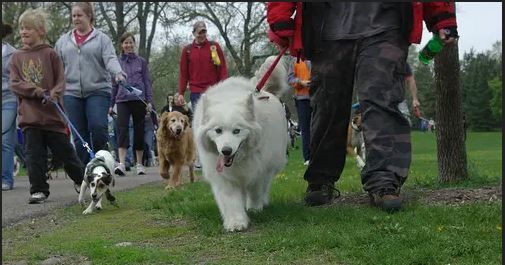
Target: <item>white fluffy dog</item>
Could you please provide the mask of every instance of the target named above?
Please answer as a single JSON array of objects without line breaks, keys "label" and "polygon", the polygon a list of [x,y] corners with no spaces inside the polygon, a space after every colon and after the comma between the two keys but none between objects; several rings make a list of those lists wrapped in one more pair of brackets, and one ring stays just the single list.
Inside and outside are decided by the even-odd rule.
[{"label": "white fluffy dog", "polygon": [[89,206],[83,212],[83,214],[88,214],[92,213],[94,209],[102,210],[102,195],[105,194],[107,199],[113,204],[115,204],[115,198],[111,193],[109,189],[110,185],[114,186],[114,179],[112,174],[114,166],[114,159],[111,153],[105,150],[99,150],[94,157],[86,166],[83,181],[81,186],[78,200],[81,205],[84,205],[84,194],[87,188],[90,187],[90,193],[92,200]]},{"label": "white fluffy dog", "polygon": [[203,170],[203,176],[210,184],[224,223],[225,231],[240,231],[248,228],[249,222],[246,210],[261,210],[267,205],[269,200],[268,195],[273,177],[282,170],[287,161],[286,148],[288,139],[287,130],[287,122],[284,109],[278,98],[287,88],[287,74],[282,62],[280,61],[260,93],[255,92],[256,84],[276,58],[270,56],[250,80],[243,77],[231,77],[211,87],[203,94],[196,107],[193,123],[197,148]]}]

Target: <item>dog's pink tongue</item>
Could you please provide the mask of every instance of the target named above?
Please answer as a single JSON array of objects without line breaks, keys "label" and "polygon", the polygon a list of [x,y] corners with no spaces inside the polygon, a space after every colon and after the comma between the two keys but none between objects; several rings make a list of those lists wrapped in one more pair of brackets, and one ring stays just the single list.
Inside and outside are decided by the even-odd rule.
[{"label": "dog's pink tongue", "polygon": [[217,165],[216,163],[216,168],[217,172],[221,173],[223,171],[224,167],[224,157],[222,156],[218,156]]}]

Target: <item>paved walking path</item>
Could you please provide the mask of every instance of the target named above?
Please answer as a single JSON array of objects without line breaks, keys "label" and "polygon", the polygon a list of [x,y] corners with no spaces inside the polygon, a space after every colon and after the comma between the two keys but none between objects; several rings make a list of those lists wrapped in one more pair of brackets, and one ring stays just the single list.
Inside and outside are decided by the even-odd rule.
[{"label": "paved walking path", "polygon": [[[58,177],[49,180],[50,190],[51,193],[46,202],[42,204],[28,204],[29,192],[29,182],[27,176],[15,177],[14,189],[9,191],[2,191],[2,227],[12,224],[25,219],[48,214],[55,209],[70,205],[77,204],[78,195],[73,187],[73,181],[69,178],[65,178],[65,174],[61,170]],[[146,175],[136,175],[133,170],[128,172],[124,177],[115,176],[115,187],[113,187],[113,193],[133,188],[146,183],[155,182],[161,182],[162,178],[159,175],[158,167],[146,168]],[[89,194],[85,197],[89,203]]]}]

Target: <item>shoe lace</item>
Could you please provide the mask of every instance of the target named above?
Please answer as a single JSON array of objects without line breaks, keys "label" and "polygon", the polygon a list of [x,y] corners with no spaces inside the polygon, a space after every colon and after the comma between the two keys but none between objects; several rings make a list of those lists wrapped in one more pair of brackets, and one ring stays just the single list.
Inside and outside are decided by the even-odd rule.
[{"label": "shoe lace", "polygon": [[329,184],[323,184],[323,186],[327,187],[328,190],[333,190],[333,197],[336,198],[337,198],[341,196],[341,192],[335,187],[333,183]]},{"label": "shoe lace", "polygon": [[397,195],[399,192],[399,190],[395,188],[391,187],[386,187],[388,188],[383,188],[377,191],[377,194],[382,197],[382,196],[387,195]]}]

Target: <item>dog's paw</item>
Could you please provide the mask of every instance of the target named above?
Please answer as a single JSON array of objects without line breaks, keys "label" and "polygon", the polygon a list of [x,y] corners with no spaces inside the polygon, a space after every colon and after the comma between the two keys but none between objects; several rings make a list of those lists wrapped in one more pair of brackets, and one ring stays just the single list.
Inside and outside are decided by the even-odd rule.
[{"label": "dog's paw", "polygon": [[95,209],[98,210],[102,210],[102,206],[97,205],[96,207],[95,205]]},{"label": "dog's paw", "polygon": [[357,166],[361,169],[363,169],[364,165],[365,167],[365,162],[361,159],[362,158],[356,157]]},{"label": "dog's paw", "polygon": [[89,214],[90,214],[94,211],[93,210],[92,208],[87,208],[87,209],[83,211],[83,213],[84,215]]},{"label": "dog's paw", "polygon": [[247,217],[243,218],[244,217],[241,217],[237,218],[233,218],[229,220],[224,222],[224,228],[226,232],[234,232],[243,231],[247,229],[249,224],[249,221]]},{"label": "dog's paw", "polygon": [[168,173],[164,173],[160,172],[160,176],[164,179],[169,179],[170,177],[169,178],[169,173],[167,172]]}]

